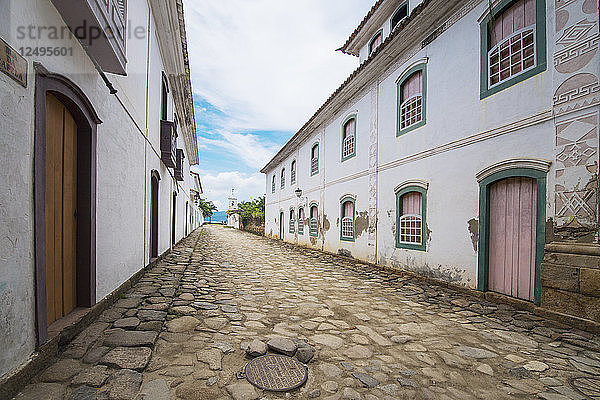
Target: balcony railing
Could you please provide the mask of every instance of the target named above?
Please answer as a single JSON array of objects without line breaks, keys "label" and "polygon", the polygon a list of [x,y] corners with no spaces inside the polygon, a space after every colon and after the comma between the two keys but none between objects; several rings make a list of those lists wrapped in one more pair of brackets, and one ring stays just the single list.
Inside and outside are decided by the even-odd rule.
[{"label": "balcony railing", "polygon": [[126,75],[126,52],[127,0],[51,0],[61,15],[71,31],[80,41],[104,72]]}]

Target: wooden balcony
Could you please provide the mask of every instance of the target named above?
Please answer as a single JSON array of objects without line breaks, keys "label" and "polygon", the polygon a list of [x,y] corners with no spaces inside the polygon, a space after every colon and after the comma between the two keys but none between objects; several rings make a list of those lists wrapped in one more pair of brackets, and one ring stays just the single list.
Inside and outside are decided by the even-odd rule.
[{"label": "wooden balcony", "polygon": [[179,181],[183,181],[184,180],[183,173],[183,169],[184,151],[181,149],[177,149],[176,152],[176,165],[174,171],[174,176],[175,180]]},{"label": "wooden balcony", "polygon": [[160,145],[161,155],[161,159],[165,165],[169,168],[176,168],[176,143],[177,135],[174,121],[161,120],[161,136]]},{"label": "wooden balcony", "polygon": [[87,50],[90,57],[94,59],[104,72],[126,75],[126,52],[127,0],[51,0],[72,32]]}]

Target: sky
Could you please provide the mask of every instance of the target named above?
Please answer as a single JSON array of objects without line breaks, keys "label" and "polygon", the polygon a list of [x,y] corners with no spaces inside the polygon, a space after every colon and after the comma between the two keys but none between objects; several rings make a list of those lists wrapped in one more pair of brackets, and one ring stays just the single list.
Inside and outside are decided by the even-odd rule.
[{"label": "sky", "polygon": [[203,197],[214,202],[221,211],[227,208],[227,199],[233,187],[239,202],[265,194],[266,188],[265,176],[258,172],[287,141],[313,114],[358,65],[358,58],[334,51],[343,44],[371,7],[375,0],[184,0],[185,11],[200,164],[194,167],[200,174],[204,191]]}]

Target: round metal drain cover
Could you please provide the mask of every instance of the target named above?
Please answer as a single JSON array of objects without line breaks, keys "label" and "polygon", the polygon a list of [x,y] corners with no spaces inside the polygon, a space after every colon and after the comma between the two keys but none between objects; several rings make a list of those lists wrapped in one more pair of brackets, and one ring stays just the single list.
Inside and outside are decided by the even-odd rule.
[{"label": "round metal drain cover", "polygon": [[308,372],[307,367],[295,359],[287,356],[270,354],[253,359],[247,364],[244,371],[246,378],[251,384],[263,390],[280,392],[293,390],[303,385],[306,381],[308,377]]}]

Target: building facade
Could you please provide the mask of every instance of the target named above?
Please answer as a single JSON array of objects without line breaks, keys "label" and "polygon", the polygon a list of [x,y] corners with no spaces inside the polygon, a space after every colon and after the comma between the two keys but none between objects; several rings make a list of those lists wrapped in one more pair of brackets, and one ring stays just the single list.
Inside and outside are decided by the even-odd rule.
[{"label": "building facade", "polygon": [[63,319],[73,315],[73,311],[92,307],[194,229],[202,221],[190,190],[202,191],[190,173],[190,166],[198,164],[198,157],[182,1],[178,0],[88,0],[75,2],[56,0],[5,0],[0,3],[0,81],[2,148],[0,175],[0,223],[2,260],[0,265],[0,381],[21,368],[37,350],[51,339]]},{"label": "building facade", "polygon": [[598,128],[599,104],[598,1],[503,0],[499,1],[378,0],[339,51],[358,57],[361,64],[261,171],[266,175],[266,235],[279,239],[419,274],[476,290],[494,292],[588,320],[600,321],[600,247],[598,243]]}]

